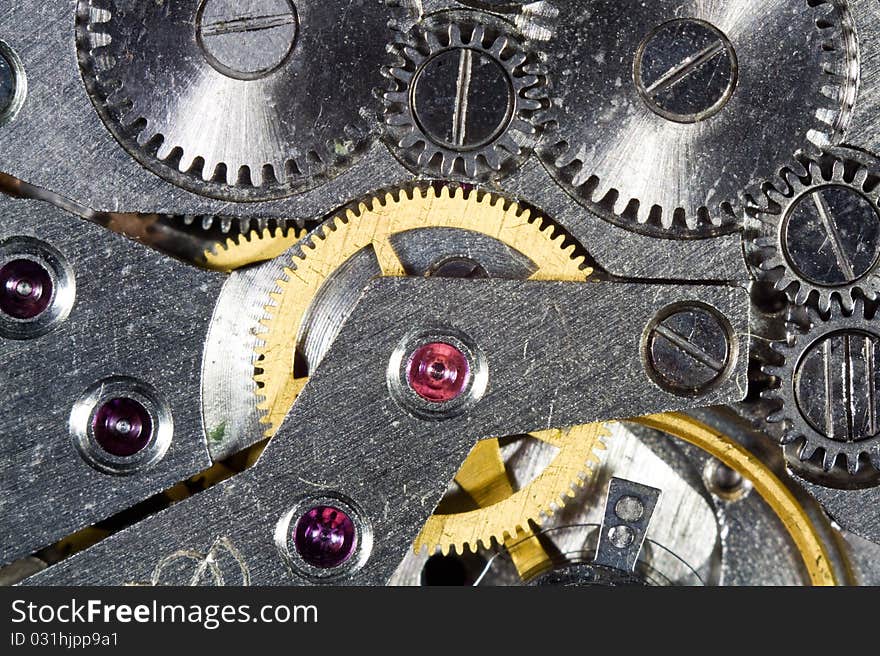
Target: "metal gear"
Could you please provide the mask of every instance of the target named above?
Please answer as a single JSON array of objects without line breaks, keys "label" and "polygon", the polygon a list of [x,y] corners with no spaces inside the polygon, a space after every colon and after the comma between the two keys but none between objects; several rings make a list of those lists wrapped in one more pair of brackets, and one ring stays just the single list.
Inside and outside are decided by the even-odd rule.
[{"label": "metal gear", "polygon": [[880,369],[874,366],[880,354],[880,328],[871,311],[860,298],[855,301],[851,315],[844,313],[823,318],[813,308],[807,308],[810,327],[805,331],[792,324],[787,341],[772,344],[773,349],[784,358],[783,364],[762,366],[764,372],[777,378],[779,382],[778,388],[765,391],[761,396],[781,403],[781,407],[767,417],[767,422],[783,424],[782,444],[802,443],[796,455],[802,460],[809,460],[818,452],[822,457],[822,467],[828,472],[837,464],[844,465],[850,474],[856,475],[867,462],[880,470],[880,404],[875,390],[880,388]]},{"label": "metal gear", "polygon": [[759,278],[773,284],[777,290],[784,291],[792,302],[799,305],[814,301],[824,314],[830,310],[832,298],[836,297],[844,309],[850,312],[857,294],[874,301],[880,291],[880,215],[878,211],[880,164],[871,157],[867,165],[838,157],[828,157],[822,162],[809,160],[799,174],[787,169],[782,176],[787,184],[783,189],[766,188],[767,207],[753,212],[748,228],[752,235],[748,247],[753,251]]},{"label": "metal gear", "polygon": [[438,172],[445,176],[458,175],[485,180],[506,174],[530,154],[540,137],[549,102],[546,98],[545,77],[534,55],[529,55],[517,37],[492,24],[442,23],[434,25],[418,25],[397,40],[393,47],[398,62],[387,71],[392,86],[384,95],[386,134],[391,147],[400,159],[413,170]]},{"label": "metal gear", "polygon": [[87,89],[103,121],[123,147],[143,165],[169,181],[196,193],[232,201],[263,200],[291,195],[337,173],[363,151],[373,136],[361,110],[374,105],[373,93],[383,82],[376,63],[383,58],[391,19],[409,17],[410,8],[392,8],[383,0],[368,0],[358,4],[304,0],[200,0],[175,0],[157,3],[134,0],[79,0],[78,11],[80,62]]},{"label": "metal gear", "polygon": [[[857,50],[849,28],[849,11],[842,2],[793,0],[704,2],[696,0],[598,0],[585,12],[580,3],[562,3],[550,59],[564,61],[574,53],[592,53],[592,60],[560,67],[557,91],[558,131],[540,151],[550,173],[588,208],[620,226],[654,236],[706,237],[736,230],[743,194],[772,178],[802,150],[812,152],[837,140],[851,117],[851,105],[858,77]],[[807,103],[790,103],[795,93]]]},{"label": "metal gear", "polygon": [[[592,272],[575,246],[555,226],[515,204],[492,194],[445,186],[438,192],[432,187],[400,190],[374,198],[330,219],[304,239],[298,253],[293,256],[265,310],[263,346],[257,349],[259,372],[256,376],[268,437],[277,430],[307,380],[308,372],[316,367],[366,283],[377,275],[428,275],[524,278],[543,280],[586,280]],[[315,311],[325,305],[326,311]]]},{"label": "metal gear", "polygon": [[520,553],[512,555],[519,560],[526,550],[525,564],[517,562],[522,571],[529,571],[536,566],[536,554],[547,557],[526,539],[528,550],[522,548],[522,537],[532,535],[531,523],[539,524],[562,506],[591,475],[605,446],[602,439],[611,435],[602,423],[529,433],[529,436],[559,449],[552,462],[533,480],[518,490],[514,490],[504,464],[497,439],[483,440],[473,449],[454,480],[480,507],[473,510],[448,514],[435,514],[430,517],[414,543],[415,550],[441,551],[446,554],[453,549],[460,554],[469,549],[475,552],[480,546],[491,548],[495,540],[499,545],[512,539],[518,544]]}]

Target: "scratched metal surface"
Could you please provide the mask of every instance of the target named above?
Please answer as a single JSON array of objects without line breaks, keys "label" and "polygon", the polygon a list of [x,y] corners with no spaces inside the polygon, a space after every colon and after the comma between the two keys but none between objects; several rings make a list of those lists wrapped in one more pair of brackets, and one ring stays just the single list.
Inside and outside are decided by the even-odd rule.
[{"label": "scratched metal surface", "polygon": [[[246,558],[253,584],[287,584],[307,582],[284,563],[274,539],[277,524],[301,496],[332,491],[354,501],[375,538],[364,567],[345,580],[353,584],[385,584],[476,439],[495,435],[518,434],[541,428],[601,420],[623,413],[632,416],[741,399],[745,386],[748,295],[741,289],[725,287],[613,284],[615,294],[606,294],[606,284],[536,283],[494,280],[378,279],[372,283],[274,439],[254,468],[156,515],[39,574],[29,582],[37,584],[148,582],[161,559],[182,549],[208,550],[217,538],[228,538]],[[469,336],[485,353],[490,380],[484,396],[469,412],[440,421],[420,420],[402,409],[391,395],[385,378],[390,354],[410,332],[412,321],[451,327]],[[669,302],[693,298],[711,305],[729,317],[742,341],[740,355],[725,382],[702,397],[683,398],[659,391],[642,368],[638,349],[645,326]],[[136,543],[141,557],[135,562],[128,556]],[[424,456],[413,466],[413,449]],[[539,330],[547,339],[533,339]],[[198,524],[186,519],[198,515]]]},{"label": "scratched metal surface", "polygon": [[[69,317],[49,333],[31,340],[0,339],[0,384],[5,400],[0,406],[0,537],[0,562],[10,562],[124,509],[207,468],[210,464],[202,430],[199,395],[200,353],[222,277],[177,262],[44,203],[0,198],[0,242],[19,236],[28,236],[51,243],[67,260],[76,278],[76,297]],[[101,473],[85,462],[73,444],[68,423],[74,404],[88,387],[109,376],[130,375],[153,385],[170,405],[174,427],[171,444],[164,458],[150,469],[127,477]]]}]

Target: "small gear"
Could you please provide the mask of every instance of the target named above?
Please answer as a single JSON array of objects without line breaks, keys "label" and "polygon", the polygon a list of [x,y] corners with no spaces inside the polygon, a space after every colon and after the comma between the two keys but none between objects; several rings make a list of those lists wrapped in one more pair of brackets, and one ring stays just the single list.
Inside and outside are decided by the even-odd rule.
[{"label": "small gear", "polygon": [[880,213],[877,208],[880,197],[880,164],[872,158],[865,164],[828,155],[823,162],[808,160],[799,174],[787,169],[782,176],[787,184],[784,188],[766,187],[767,206],[753,211],[746,231],[751,234],[748,246],[757,262],[756,275],[769,282],[799,305],[815,301],[823,314],[828,312],[835,296],[846,311],[851,311],[857,294],[874,301],[880,291]]},{"label": "small gear", "polygon": [[491,549],[493,540],[499,544],[532,535],[531,521],[538,524],[558,510],[593,473],[595,466],[600,463],[600,452],[606,448],[603,439],[611,435],[601,422],[564,429],[553,429],[532,433],[528,435],[558,449],[553,461],[533,480],[517,490],[513,489],[501,453],[498,439],[482,440],[469,455],[455,479],[456,484],[474,500],[479,507],[465,512],[431,515],[414,543],[415,550],[440,551],[446,555],[452,549],[462,555],[467,548],[474,552],[481,546]]},{"label": "small gear", "polygon": [[802,460],[809,460],[818,452],[822,457],[822,467],[828,472],[837,464],[843,464],[850,474],[857,474],[867,461],[880,470],[880,396],[876,393],[880,386],[880,368],[875,364],[880,358],[880,325],[862,299],[857,299],[851,312],[824,318],[811,308],[807,309],[810,327],[805,331],[792,324],[787,341],[774,343],[773,348],[785,359],[781,365],[763,365],[763,371],[779,380],[778,388],[765,391],[762,396],[782,405],[766,419],[772,423],[782,422],[782,444],[802,443],[797,456]]},{"label": "small gear", "polygon": [[139,0],[78,0],[79,58],[86,87],[102,120],[122,146],[143,165],[169,181],[195,193],[232,201],[264,200],[292,195],[336,174],[365,150],[376,131],[362,110],[375,104],[374,91],[383,85],[379,69],[391,31],[388,21],[409,19],[412,8],[401,6],[392,9],[384,0],[367,0],[359,3],[307,0],[170,0],[166,2],[143,2]]},{"label": "small gear", "polygon": [[203,253],[204,264],[207,268],[219,271],[229,272],[251,264],[267,261],[277,257],[300,240],[307,232],[291,227],[286,229],[278,228],[273,229],[265,228],[261,230],[229,237],[223,242],[218,243]]},{"label": "small gear", "polygon": [[802,152],[813,152],[838,140],[849,122],[858,78],[858,49],[850,29],[847,4],[828,0],[729,0],[710,2],[699,0],[597,0],[585,12],[581,2],[562,3],[549,60],[563,62],[555,76],[557,128],[539,151],[550,173],[586,207],[619,226],[656,237],[696,238],[728,233],[739,228],[742,200]]},{"label": "small gear", "polygon": [[499,177],[509,171],[528,156],[541,136],[547,105],[545,76],[533,55],[529,55],[516,37],[492,25],[442,23],[435,25],[417,25],[392,46],[399,61],[386,72],[391,81],[391,89],[384,94],[386,132],[390,145],[404,163],[416,171],[438,172],[445,176],[457,175],[480,179]]}]

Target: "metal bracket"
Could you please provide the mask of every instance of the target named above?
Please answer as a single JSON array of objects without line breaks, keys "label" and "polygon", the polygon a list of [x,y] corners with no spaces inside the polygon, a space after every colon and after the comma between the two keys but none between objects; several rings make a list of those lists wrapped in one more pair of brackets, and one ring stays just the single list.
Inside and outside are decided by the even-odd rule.
[{"label": "metal bracket", "polygon": [[654,511],[662,490],[619,478],[612,478],[609,483],[608,492],[596,555],[593,563],[628,572],[633,572],[640,555]]},{"label": "metal bracket", "polygon": [[[314,582],[381,584],[389,578],[466,455],[478,439],[601,420],[729,402],[741,398],[745,390],[749,300],[745,290],[727,287],[400,278],[380,278],[372,282],[277,434],[254,468],[139,523],[30,579],[30,583],[113,584],[150,580],[153,569],[168,556],[185,549],[203,552],[222,537],[240,554],[254,584],[300,584]],[[724,381],[701,396],[680,396],[661,390],[645,372],[641,352],[645,331],[655,315],[670,304],[694,300],[712,307],[730,322],[738,354]],[[472,407],[442,419],[413,415],[395,399],[388,381],[389,363],[402,343],[423,329],[456,331],[483,354],[488,377],[484,395]],[[361,536],[356,566],[347,566],[336,576],[317,578],[290,564],[293,512],[335,498],[353,514]]]}]

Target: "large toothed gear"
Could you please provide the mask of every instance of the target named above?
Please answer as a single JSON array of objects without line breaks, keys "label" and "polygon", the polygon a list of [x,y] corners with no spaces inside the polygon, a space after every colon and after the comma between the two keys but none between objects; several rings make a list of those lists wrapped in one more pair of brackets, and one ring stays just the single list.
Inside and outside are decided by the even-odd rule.
[{"label": "large toothed gear", "polygon": [[459,175],[481,179],[497,178],[510,171],[530,154],[541,136],[547,107],[545,76],[534,55],[529,55],[517,37],[491,25],[442,23],[434,26],[418,25],[393,45],[398,62],[387,71],[392,87],[384,95],[386,134],[391,147],[406,165],[417,171],[438,172],[444,176]]},{"label": "large toothed gear", "polygon": [[880,471],[880,396],[876,393],[880,386],[880,367],[875,366],[880,358],[880,322],[861,300],[856,300],[851,314],[841,314],[824,319],[813,309],[808,309],[811,326],[806,332],[793,326],[787,341],[773,344],[773,348],[784,358],[784,363],[777,366],[764,365],[764,372],[778,378],[779,386],[764,393],[763,397],[781,403],[781,407],[767,418],[770,423],[782,422],[784,444],[801,443],[797,456],[804,461],[820,456],[824,470],[829,471],[836,465],[843,466],[851,474],[857,474],[868,463]]},{"label": "large toothed gear", "polygon": [[872,158],[861,157],[867,164],[835,157],[826,158],[822,164],[811,160],[796,173],[790,170],[784,172],[785,187],[765,189],[767,203],[750,218],[747,228],[750,238],[748,245],[756,263],[758,277],[773,283],[777,290],[784,291],[791,301],[800,305],[813,301],[826,314],[835,298],[847,312],[852,311],[855,298],[860,296],[874,301],[880,291],[880,213],[877,208],[880,197],[880,164]]},{"label": "large toothed gear", "polygon": [[411,8],[391,7],[383,0],[365,0],[359,3],[309,0],[170,0],[166,2],[143,2],[139,0],[79,0],[79,45],[83,79],[103,122],[125,149],[142,164],[165,179],[196,193],[233,201],[265,200],[294,194],[340,172],[366,148],[374,136],[365,110],[375,105],[374,91],[384,85],[378,64],[392,35],[388,21],[410,17]]},{"label": "large toothed gear", "polygon": [[[553,76],[558,128],[540,149],[549,172],[585,206],[622,227],[655,236],[703,237],[732,232],[740,226],[742,200],[802,152],[812,153],[839,140],[850,119],[858,78],[858,53],[846,4],[829,0],[651,0],[597,0],[585,11],[582,3],[560,3],[557,34],[551,43],[550,60],[561,62]],[[581,65],[565,65],[574,52],[584,57]]]}]

